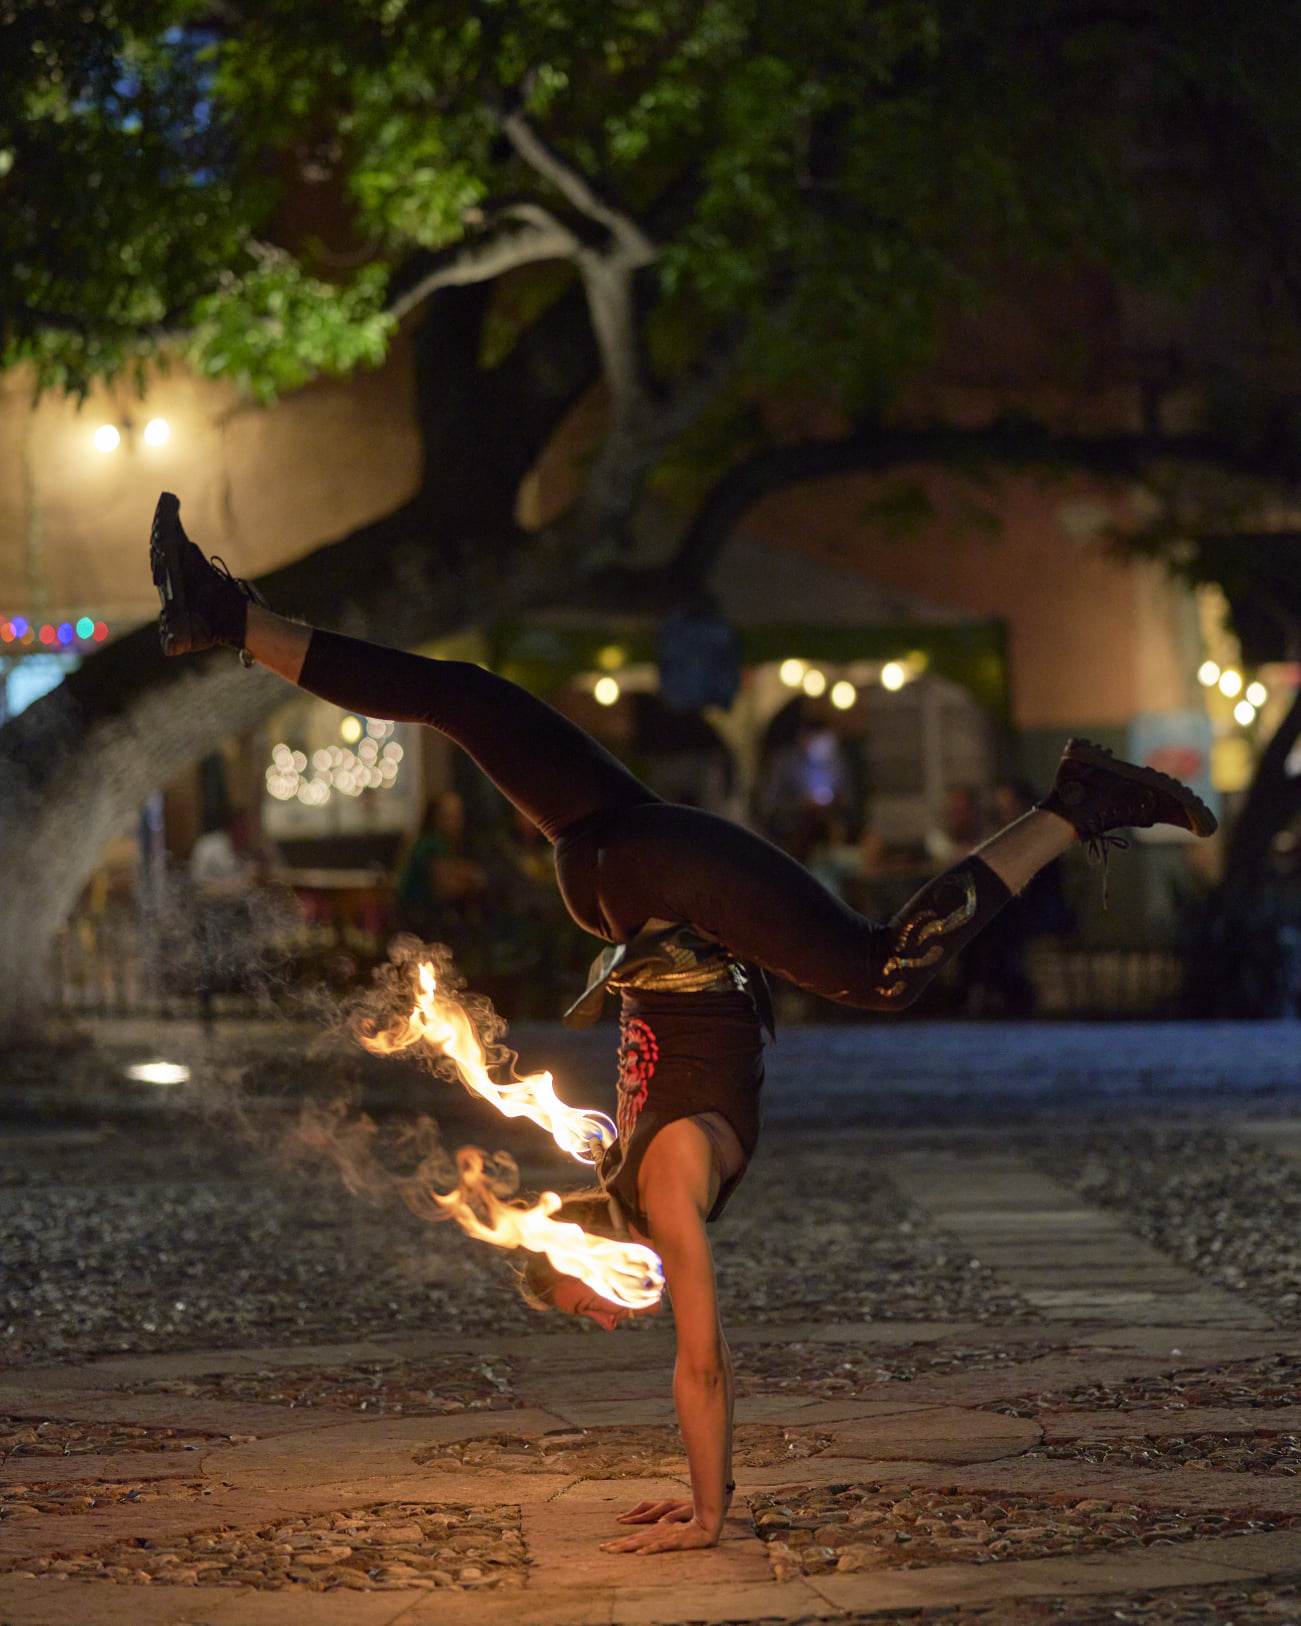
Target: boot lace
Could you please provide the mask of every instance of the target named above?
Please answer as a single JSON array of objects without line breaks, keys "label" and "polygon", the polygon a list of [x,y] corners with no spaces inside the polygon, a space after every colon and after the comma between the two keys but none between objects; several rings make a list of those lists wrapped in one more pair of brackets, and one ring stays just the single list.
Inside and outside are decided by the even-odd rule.
[{"label": "boot lace", "polygon": [[1128,849],[1131,845],[1130,839],[1114,832],[1103,830],[1096,833],[1088,838],[1086,848],[1087,858],[1092,865],[1101,865],[1103,886],[1102,895],[1104,912],[1108,910],[1108,872],[1110,851]]},{"label": "boot lace", "polygon": [[209,562],[222,577],[241,592],[251,601],[258,604],[264,608],[268,607],[265,599],[247,579],[235,577],[221,556],[212,553],[209,557]]},{"label": "boot lace", "polygon": [[[218,574],[251,601],[264,608],[269,608],[266,600],[251,583],[245,579],[235,577],[222,557],[214,554],[209,556],[209,563]],[[240,662],[247,670],[254,665],[253,657],[246,648],[240,648],[239,653]]]}]

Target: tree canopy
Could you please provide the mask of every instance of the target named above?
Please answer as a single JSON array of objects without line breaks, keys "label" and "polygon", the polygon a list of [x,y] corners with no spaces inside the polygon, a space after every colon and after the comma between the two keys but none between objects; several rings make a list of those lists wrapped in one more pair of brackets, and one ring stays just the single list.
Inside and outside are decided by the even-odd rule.
[{"label": "tree canopy", "polygon": [[932,342],[938,313],[979,292],[1015,258],[1087,260],[1171,289],[1212,272],[1228,214],[1270,259],[1282,287],[1301,288],[1301,239],[1284,208],[1301,168],[1294,9],[1286,3],[1099,6],[1067,0],[465,0],[122,0],[80,9],[45,0],[8,0],[0,19],[0,360],[33,363],[43,384],[74,391],[168,349],[266,399],[318,376],[381,359],[397,315],[437,288],[551,260],[583,269],[585,252],[619,240],[636,279],[636,349],[650,359],[649,389],[723,344],[741,369],[781,379],[814,379],[860,414],[877,409]]}]

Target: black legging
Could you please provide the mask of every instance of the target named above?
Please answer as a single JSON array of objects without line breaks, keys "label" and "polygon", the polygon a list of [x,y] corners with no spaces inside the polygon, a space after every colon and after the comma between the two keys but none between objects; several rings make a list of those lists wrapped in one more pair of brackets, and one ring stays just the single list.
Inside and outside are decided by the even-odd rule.
[{"label": "black legging", "polygon": [[439,731],[467,752],[500,791],[554,843],[557,878],[568,910],[580,927],[608,941],[627,941],[650,919],[687,922],[729,951],[822,996],[868,1009],[897,1010],[911,1003],[944,963],[1009,900],[1009,889],[980,858],[968,858],[929,882],[888,924],[875,923],[845,905],[788,855],[750,830],[722,818],[662,801],[585,732],[528,692],[473,664],[427,659],[329,632],[314,631],[299,679],[302,688],[365,716],[421,723]]}]

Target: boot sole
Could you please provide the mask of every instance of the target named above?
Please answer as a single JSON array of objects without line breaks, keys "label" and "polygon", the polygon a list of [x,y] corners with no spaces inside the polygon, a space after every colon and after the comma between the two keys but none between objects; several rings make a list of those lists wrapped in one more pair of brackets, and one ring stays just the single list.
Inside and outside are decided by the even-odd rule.
[{"label": "boot sole", "polygon": [[1174,799],[1187,815],[1189,828],[1199,837],[1208,837],[1218,829],[1218,821],[1206,804],[1188,787],[1176,779],[1157,770],[1125,762],[1116,758],[1110,750],[1082,739],[1071,739],[1063,752],[1064,758],[1103,769],[1118,776],[1141,784]]},{"label": "boot sole", "polygon": [[179,516],[180,501],[174,493],[162,492],[157,503],[150,532],[150,558],[152,579],[161,599],[160,638],[165,655],[184,654],[189,647],[190,619],[185,592],[184,571],[181,558],[182,538]]}]

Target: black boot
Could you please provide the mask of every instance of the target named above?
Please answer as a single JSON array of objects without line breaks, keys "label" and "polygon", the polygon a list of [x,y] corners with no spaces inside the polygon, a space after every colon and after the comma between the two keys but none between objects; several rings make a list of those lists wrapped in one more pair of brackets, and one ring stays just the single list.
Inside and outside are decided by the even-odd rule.
[{"label": "black boot", "polygon": [[1090,857],[1104,865],[1104,906],[1106,898],[1105,874],[1108,849],[1130,845],[1125,838],[1112,833],[1121,828],[1145,828],[1164,823],[1187,830],[1200,837],[1210,836],[1217,828],[1217,819],[1195,793],[1172,776],[1115,758],[1110,750],[1087,741],[1072,738],[1066,744],[1051,791],[1036,806],[1066,819],[1088,846]]},{"label": "black boot", "polygon": [[159,627],[163,651],[171,657],[224,644],[239,649],[245,664],[252,664],[244,649],[248,603],[266,604],[250,583],[233,577],[219,557],[209,561],[185,534],[179,518],[179,498],[164,491],[158,500],[150,536],[150,555],[153,580],[159,592],[161,604]]}]

